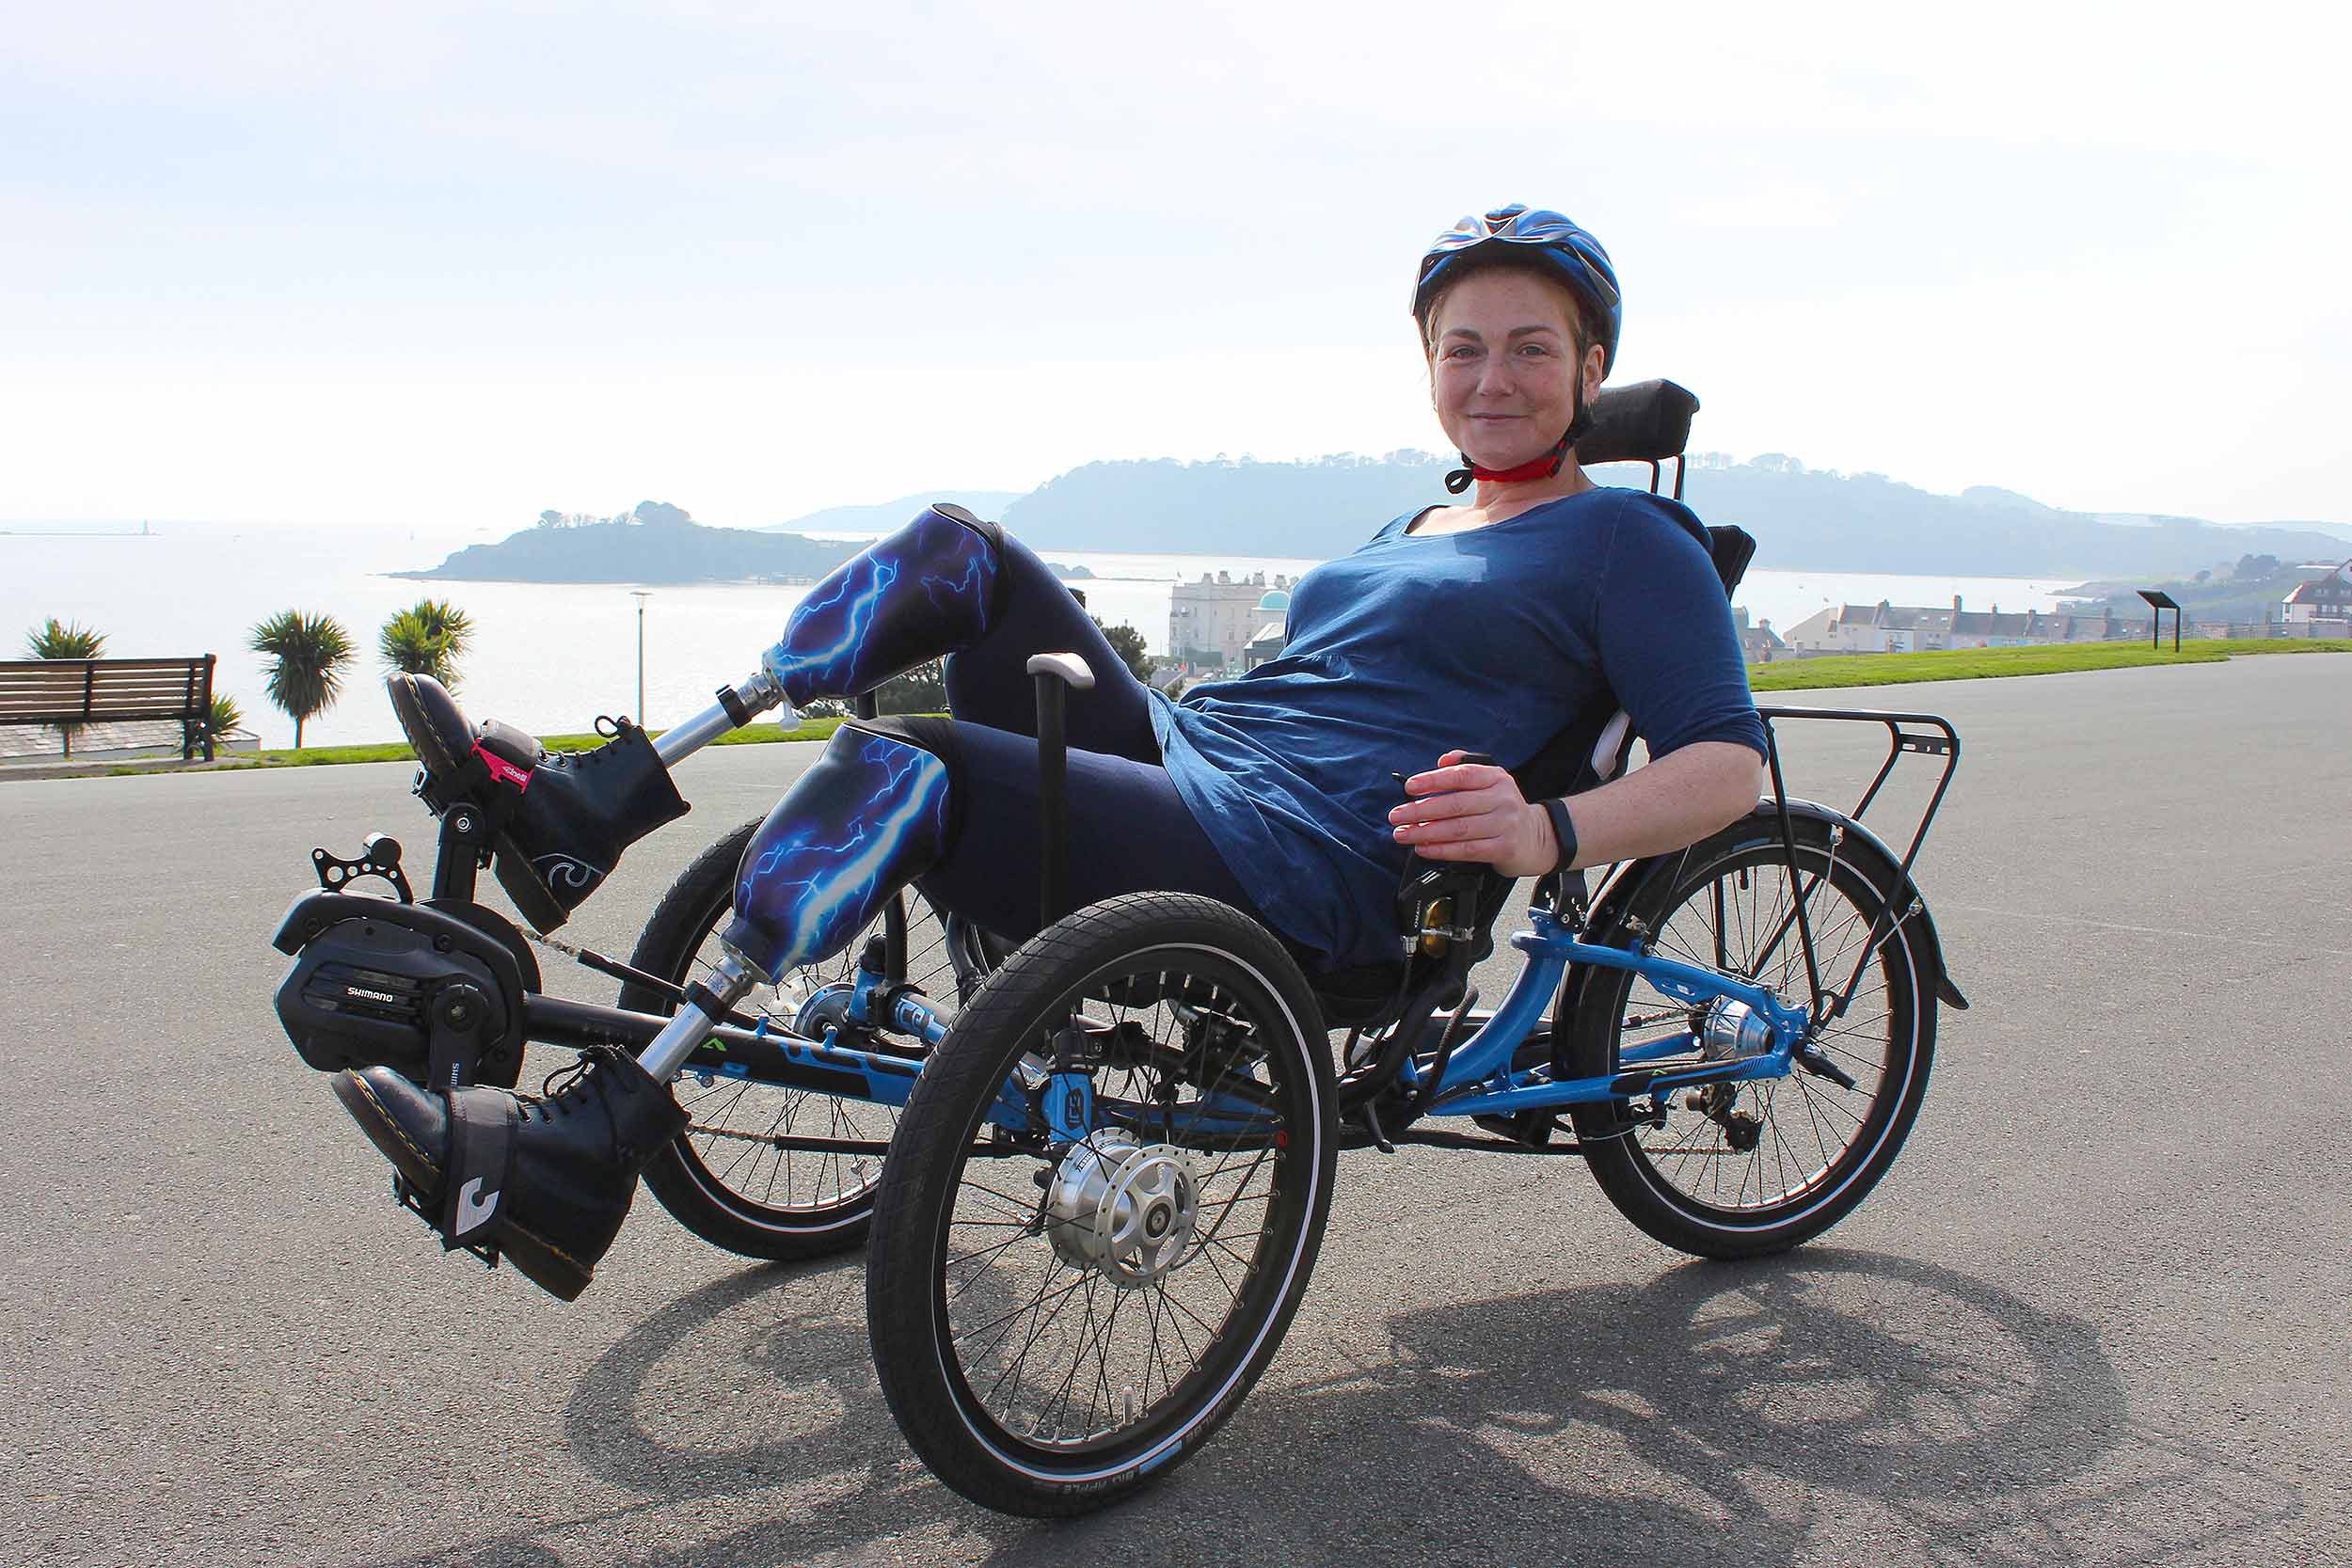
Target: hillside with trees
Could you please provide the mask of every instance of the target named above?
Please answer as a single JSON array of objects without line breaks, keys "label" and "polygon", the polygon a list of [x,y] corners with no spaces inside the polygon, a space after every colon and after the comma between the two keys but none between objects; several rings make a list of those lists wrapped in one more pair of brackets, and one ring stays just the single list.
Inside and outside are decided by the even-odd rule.
[{"label": "hillside with trees", "polygon": [[[2012,491],[1979,485],[1956,496],[1934,494],[1878,474],[1812,469],[1787,454],[1768,453],[1741,463],[1719,453],[1699,453],[1688,468],[1686,498],[1707,522],[1739,524],[1759,540],[1758,566],[1774,569],[2149,581],[2218,571],[2244,555],[2269,555],[2290,563],[2344,558],[2347,542],[2313,525],[2224,526],[2188,517],[2104,515],[2056,509]],[[1327,559],[1349,552],[1394,515],[1447,499],[1441,482],[1454,460],[1407,450],[1373,457],[1346,453],[1302,462],[1135,460],[1084,464],[1001,507],[1000,518],[1033,548]],[[462,549],[434,569],[396,575],[429,579],[671,584],[819,578],[857,546],[786,531],[707,528],[670,503],[647,501],[613,517],[543,512],[537,525],[499,543]],[[923,501],[912,497],[868,508],[834,508],[790,523],[875,533],[907,521]],[[1647,468],[1623,465],[1593,471],[1606,483],[1646,486]],[[1002,492],[966,492],[982,503]]]},{"label": "hillside with trees", "polygon": [[713,528],[695,523],[684,509],[650,499],[625,514],[603,517],[542,512],[537,525],[495,544],[468,546],[432,569],[391,574],[415,579],[679,585],[696,582],[818,578],[854,551],[853,545],[755,531]]},{"label": "hillside with trees", "polygon": [[[2180,516],[2117,521],[2054,508],[2010,491],[1979,486],[1957,496],[1933,494],[1879,474],[1816,470],[1777,452],[1741,463],[1716,452],[1692,458],[1685,497],[1706,521],[1740,525],[1757,537],[1761,567],[1952,576],[2131,577],[2183,576],[2256,552],[2301,561],[2342,557],[2344,544],[2327,532],[2284,526],[2228,527]],[[1250,460],[1103,462],[1073,468],[1008,507],[1002,519],[1033,546],[1326,558],[1349,551],[1393,515],[1447,499],[1441,480],[1454,462],[1421,452],[1399,451],[1377,458],[1345,454],[1304,462],[1263,463]],[[1623,465],[1593,471],[1606,483],[1647,486],[1647,468]]]},{"label": "hillside with trees", "polygon": [[[494,544],[472,546],[453,553],[436,568],[388,574],[408,579],[578,583],[622,583],[667,586],[710,582],[815,581],[861,547],[857,544],[770,531],[709,527],[696,523],[683,508],[648,499],[628,512],[607,516],[544,511],[535,525]],[[1058,577],[1083,578],[1093,575],[1085,568],[1047,562]]]},{"label": "hillside with trees", "polygon": [[[2323,574],[2309,568],[2316,562],[2249,553],[2233,562],[2198,571],[2183,578],[2159,582],[2090,582],[2070,591],[2074,594],[2112,607],[2118,616],[2144,620],[2150,610],[2136,590],[2144,587],[2163,590],[2182,608],[2186,620],[2255,624],[2281,619],[2282,600],[2303,582]],[[2336,545],[2337,559],[2352,555],[2352,544]]]}]

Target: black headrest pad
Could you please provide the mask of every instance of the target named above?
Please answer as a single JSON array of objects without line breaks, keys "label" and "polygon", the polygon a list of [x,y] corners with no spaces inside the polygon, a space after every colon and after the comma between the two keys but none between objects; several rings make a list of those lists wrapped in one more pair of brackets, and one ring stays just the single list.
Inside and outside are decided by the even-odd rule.
[{"label": "black headrest pad", "polygon": [[1670,380],[1652,380],[1602,389],[1592,404],[1593,425],[1576,444],[1576,461],[1585,466],[1625,461],[1663,461],[1680,454],[1685,450],[1692,419],[1700,404],[1694,394]]}]

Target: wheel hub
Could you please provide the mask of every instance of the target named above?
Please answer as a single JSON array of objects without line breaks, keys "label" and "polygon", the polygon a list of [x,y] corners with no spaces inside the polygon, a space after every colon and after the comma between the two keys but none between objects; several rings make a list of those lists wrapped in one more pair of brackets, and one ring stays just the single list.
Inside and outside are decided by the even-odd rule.
[{"label": "wheel hub", "polygon": [[804,1038],[821,1039],[827,1028],[838,1029],[846,1034],[850,1030],[850,1008],[855,988],[848,982],[834,982],[818,988],[802,1001],[794,1011],[791,1026],[793,1032]]},{"label": "wheel hub", "polygon": [[1770,1022],[1743,1003],[1727,998],[1717,998],[1704,1008],[1697,1032],[1701,1042],[1703,1059],[1710,1062],[1738,1059],[1765,1054],[1772,1045]]},{"label": "wheel hub", "polygon": [[1199,1205],[1199,1180],[1187,1151],[1170,1144],[1143,1145],[1114,1132],[1096,1134],[1089,1144],[1073,1148],[1054,1171],[1046,1197],[1046,1231],[1058,1257],[1074,1266],[1093,1269],[1121,1289],[1139,1289],[1157,1281],[1182,1259],[1194,1232]]}]

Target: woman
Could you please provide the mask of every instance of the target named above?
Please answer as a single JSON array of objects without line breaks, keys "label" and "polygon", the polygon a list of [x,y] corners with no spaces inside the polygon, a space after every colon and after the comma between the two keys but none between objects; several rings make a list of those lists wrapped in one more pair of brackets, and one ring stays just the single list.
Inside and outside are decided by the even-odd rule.
[{"label": "woman", "polygon": [[[643,1059],[601,1052],[564,1091],[544,1101],[469,1091],[462,1106],[380,1068],[339,1076],[336,1090],[370,1137],[430,1197],[445,1167],[506,1169],[502,1186],[444,1223],[451,1236],[496,1239],[521,1270],[560,1296],[576,1296],[624,1219],[639,1168],[687,1124],[662,1081],[738,996],[844,945],[895,891],[918,879],[935,903],[1003,936],[1034,929],[1038,783],[1029,656],[1076,650],[1097,677],[1069,706],[1072,905],[1147,888],[1200,892],[1246,910],[1288,939],[1311,970],[1382,960],[1395,952],[1391,899],[1408,851],[1526,875],[1657,853],[1694,842],[1753,807],[1764,745],[1724,598],[1695,519],[1677,503],[1589,482],[1572,458],[1619,339],[1618,284],[1599,243],[1558,214],[1513,206],[1458,223],[1423,256],[1413,302],[1436,413],[1464,460],[1447,488],[1470,499],[1398,517],[1352,555],[1309,572],[1293,594],[1285,654],[1238,679],[1195,689],[1179,705],[1134,681],[1082,610],[1026,548],[957,508],[937,506],[843,566],[795,610],[752,696],[766,704],[856,693],[944,651],[953,718],[850,722],[771,814],[745,854],[721,971]],[[533,924],[548,928],[599,883],[626,845],[685,809],[643,732],[629,729],[584,759],[537,758],[501,843],[501,876]],[[1651,765],[1569,801],[1527,802],[1509,774],[1603,692],[1613,692],[1651,748]],[[476,1167],[451,1139],[505,1139],[512,1164]],[[393,692],[412,734],[432,732],[413,685]],[[739,692],[725,694],[729,721],[750,718]]]}]

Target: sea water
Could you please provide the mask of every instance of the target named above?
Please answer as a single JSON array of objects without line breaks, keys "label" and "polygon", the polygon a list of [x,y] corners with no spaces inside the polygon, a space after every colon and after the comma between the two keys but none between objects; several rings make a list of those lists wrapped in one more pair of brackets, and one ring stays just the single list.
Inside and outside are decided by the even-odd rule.
[{"label": "sea water", "polygon": [[[266,701],[262,659],[246,646],[254,624],[288,608],[335,616],[356,646],[338,702],[304,725],[306,745],[397,739],[399,731],[383,692],[376,633],[389,615],[425,596],[451,600],[473,619],[476,638],[461,667],[460,700],[475,715],[495,715],[539,733],[584,732],[599,714],[637,713],[642,606],[644,712],[660,728],[707,706],[717,685],[749,674],[806,587],[740,584],[651,588],[642,602],[626,586],[408,580],[383,574],[433,567],[456,548],[502,537],[502,531],[419,527],[312,526],[155,522],[143,537],[136,525],[8,525],[0,529],[0,657],[24,657],[23,637],[52,616],[106,633],[108,657],[219,656],[215,689],[232,696],[265,746],[292,744],[293,721]],[[1741,586],[1738,602],[1783,631],[1833,602],[1947,606],[1957,594],[1970,609],[2051,610],[2063,581],[1755,570]],[[1214,574],[1295,578],[1318,562],[1311,559],[1049,550],[1049,559],[1096,574],[1072,582],[1102,621],[1136,626],[1153,653],[1167,651],[1172,586]]]}]

